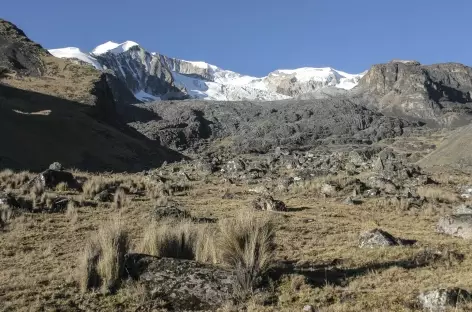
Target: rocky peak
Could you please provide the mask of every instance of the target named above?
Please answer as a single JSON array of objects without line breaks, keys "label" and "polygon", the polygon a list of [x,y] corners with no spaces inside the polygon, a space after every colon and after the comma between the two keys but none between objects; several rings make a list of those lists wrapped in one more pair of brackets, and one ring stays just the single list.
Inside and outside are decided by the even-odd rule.
[{"label": "rocky peak", "polygon": [[421,65],[417,62],[411,61],[396,62],[374,65],[360,81],[355,91],[363,100],[367,104],[375,107],[385,112],[418,118],[438,125],[448,125],[456,123],[471,112],[472,102],[471,98],[472,86],[472,68],[461,64],[450,63],[431,65]]}]

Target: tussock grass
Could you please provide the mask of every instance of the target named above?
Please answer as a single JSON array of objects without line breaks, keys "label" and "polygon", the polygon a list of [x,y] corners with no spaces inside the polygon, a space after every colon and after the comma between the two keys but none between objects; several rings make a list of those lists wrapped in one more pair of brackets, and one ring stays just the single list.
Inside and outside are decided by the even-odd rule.
[{"label": "tussock grass", "polygon": [[82,291],[101,286],[104,292],[112,292],[116,290],[125,274],[125,256],[129,249],[129,241],[128,234],[123,229],[121,222],[117,219],[100,228],[93,238],[87,244],[80,260],[79,271],[79,280]]},{"label": "tussock grass", "polygon": [[75,204],[73,201],[69,201],[69,202],[66,209],[66,216],[72,224],[75,224],[77,222],[78,218],[78,212]]},{"label": "tussock grass", "polygon": [[242,211],[233,219],[224,219],[219,222],[219,238],[218,247],[222,263],[235,269],[237,274],[238,286],[237,291],[243,296],[245,296],[253,291],[254,287],[259,283],[264,275],[271,266],[274,257],[275,247],[275,228],[272,219],[267,215],[257,216],[253,211]]},{"label": "tussock grass", "polygon": [[166,222],[162,223],[152,222],[145,231],[143,239],[140,248],[141,252],[155,256],[192,260],[196,259],[196,246],[198,238],[198,230],[195,224],[188,221],[182,221],[178,222]]},{"label": "tussock grass", "polygon": [[0,229],[4,228],[10,221],[12,217],[13,213],[13,212],[12,208],[6,205],[0,205]]},{"label": "tussock grass", "polygon": [[119,187],[116,191],[114,195],[114,197],[113,206],[117,209],[121,209],[126,208],[127,205],[128,207],[129,201],[129,200],[124,189],[125,188]]},{"label": "tussock grass", "polygon": [[6,189],[18,189],[22,186],[24,185],[31,180],[31,178],[32,174],[26,171],[24,171],[16,173],[13,171],[9,169],[5,169],[5,170],[0,171],[0,187],[2,187]]},{"label": "tussock grass", "polygon": [[55,188],[57,192],[64,192],[68,191],[68,184],[64,182],[60,182],[62,183],[57,184]]},{"label": "tussock grass", "polygon": [[116,188],[121,182],[121,181],[111,178],[106,178],[101,176],[97,176],[90,179],[85,182],[82,188],[84,196],[88,199],[92,199],[98,194],[103,191],[107,189],[116,189]]}]

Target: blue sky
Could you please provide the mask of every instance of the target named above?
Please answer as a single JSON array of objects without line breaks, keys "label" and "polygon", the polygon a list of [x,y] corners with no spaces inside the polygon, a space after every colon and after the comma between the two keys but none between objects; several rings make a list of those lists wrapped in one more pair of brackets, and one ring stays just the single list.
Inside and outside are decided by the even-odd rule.
[{"label": "blue sky", "polygon": [[178,0],[169,1],[155,0],[86,0],[76,1],[54,0],[25,0],[21,1],[7,1],[2,4],[0,16],[15,23],[33,39],[47,48],[74,46],[88,52],[98,45],[109,40],[119,42],[130,40],[140,43],[146,49],[182,59],[203,61],[241,73],[262,76],[276,69],[289,69],[308,66],[313,67],[329,66],[352,73],[357,73],[369,68],[372,64],[386,62],[394,58],[418,60],[425,64],[452,61],[472,65],[471,17],[472,1],[466,0],[339,0],[335,1],[325,0]]}]

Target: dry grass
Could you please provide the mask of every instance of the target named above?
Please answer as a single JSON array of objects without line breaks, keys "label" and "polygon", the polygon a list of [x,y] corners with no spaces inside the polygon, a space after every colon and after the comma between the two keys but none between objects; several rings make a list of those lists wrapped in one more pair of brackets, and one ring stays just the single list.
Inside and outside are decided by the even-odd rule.
[{"label": "dry grass", "polygon": [[124,189],[125,188],[119,187],[116,191],[114,195],[114,199],[113,204],[116,209],[123,209],[127,207],[129,203],[129,200]]},{"label": "dry grass", "polygon": [[98,177],[93,177],[87,180],[84,184],[82,188],[84,196],[88,199],[93,199],[96,195],[105,190],[108,189],[116,188],[121,182],[122,181],[115,179],[111,178],[107,178],[100,176],[96,176]]},{"label": "dry grass", "polygon": [[[234,311],[300,311],[308,303],[321,312],[402,311],[418,311],[416,295],[421,291],[438,287],[460,287],[472,291],[470,275],[472,268],[472,246],[469,241],[438,234],[435,229],[439,216],[450,211],[452,204],[433,205],[443,207],[444,211],[431,214],[422,209],[412,212],[398,209],[399,203],[377,205],[375,199],[367,200],[361,205],[347,207],[334,200],[317,197],[308,191],[306,196],[288,193],[278,195],[292,209],[272,215],[277,232],[274,242],[277,246],[272,260],[306,264],[310,271],[291,273],[274,282],[272,298],[266,301],[256,300],[255,293],[249,304],[235,307]],[[101,296],[88,291],[80,296],[76,282],[70,278],[71,267],[76,270],[77,258],[81,258],[81,288],[85,290],[103,286],[98,269],[98,260],[101,253],[96,231],[108,223],[110,214],[115,212],[108,204],[98,203],[96,208],[86,202],[80,209],[80,217],[74,226],[70,227],[70,218],[61,213],[44,214],[26,213],[13,219],[5,230],[0,232],[0,300],[7,311],[29,311],[34,304],[36,310],[51,311],[77,306],[86,311],[137,311],[141,300],[152,301],[139,284],[127,288],[128,283],[122,284],[118,292],[112,296]],[[191,196],[181,193],[172,198],[175,204],[188,210],[195,217],[208,217],[220,219],[220,224],[236,223],[238,210],[252,200],[253,195],[236,196],[232,199],[221,199],[225,186],[221,185],[220,179],[212,176],[203,181],[193,183],[198,196]],[[135,197],[130,208],[119,212],[131,236],[139,244],[147,229],[143,224],[149,223],[149,213],[155,206],[155,200],[149,199],[144,193]],[[198,233],[211,232],[197,237],[192,257],[203,262],[221,261],[222,253],[220,225],[196,225]],[[398,237],[419,240],[414,246],[373,249],[358,249],[359,232],[377,226]],[[451,250],[438,260],[434,255],[422,261],[416,261],[425,250]],[[231,192],[244,194],[248,186],[233,184]],[[449,262],[449,254],[465,254],[464,260]],[[459,306],[455,311],[471,311],[470,305]],[[118,180],[123,179],[123,175],[111,175],[105,179]],[[91,235],[95,238],[87,246],[88,250],[84,250],[84,244]],[[266,213],[255,213],[256,219],[265,218]],[[69,196],[76,199],[81,195],[76,192]],[[133,287],[138,287],[135,299]],[[238,232],[228,227],[227,231]],[[132,178],[139,181],[139,175]]]},{"label": "dry grass", "polygon": [[145,231],[140,248],[141,253],[149,254],[155,256],[164,257],[193,260],[196,259],[196,245],[198,238],[198,231],[195,224],[188,221],[181,221],[177,222],[166,222],[162,223],[152,222]]},{"label": "dry grass", "polygon": [[243,294],[251,292],[260,281],[263,276],[273,263],[275,247],[275,228],[271,218],[267,215],[257,216],[253,211],[242,211],[235,218],[222,220],[219,224],[219,241],[218,248],[220,252],[221,260],[224,264],[236,269],[239,287],[238,291]]},{"label": "dry grass", "polygon": [[68,191],[69,187],[68,189],[68,184],[64,182],[60,182],[62,183],[57,184],[55,188],[57,192],[64,192]]},{"label": "dry grass", "polygon": [[78,220],[78,212],[75,203],[72,201],[70,201],[67,206],[66,211],[66,216],[69,220],[71,224],[76,224]]},{"label": "dry grass", "polygon": [[32,176],[32,174],[26,171],[24,171],[16,173],[13,171],[9,169],[5,169],[5,170],[0,171],[0,188],[7,189],[17,189],[21,187],[31,180]]},{"label": "dry grass", "polygon": [[129,240],[127,232],[124,231],[120,221],[115,220],[106,224],[99,229],[94,238],[88,243],[80,260],[79,271],[79,282],[83,291],[87,289],[94,288],[101,286],[104,292],[115,291],[125,273],[125,256],[129,249]]},{"label": "dry grass", "polygon": [[435,188],[431,187],[419,187],[417,193],[421,196],[426,198],[426,199],[442,203],[454,203],[458,201],[459,199],[458,195],[452,192],[439,187]]},{"label": "dry grass", "polygon": [[4,228],[10,221],[13,214],[13,209],[12,211],[11,207],[4,205],[0,205],[0,229]]}]

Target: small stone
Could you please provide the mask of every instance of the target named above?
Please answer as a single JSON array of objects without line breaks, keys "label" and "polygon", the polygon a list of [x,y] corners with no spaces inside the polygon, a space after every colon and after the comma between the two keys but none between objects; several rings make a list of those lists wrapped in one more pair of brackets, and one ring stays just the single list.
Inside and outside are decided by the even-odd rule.
[{"label": "small stone", "polygon": [[463,301],[471,301],[471,294],[465,290],[457,288],[453,288],[451,289],[439,289],[422,292],[418,297],[418,299],[423,307],[424,311],[433,312],[445,312],[449,308],[456,307],[457,303]]},{"label": "small stone", "polygon": [[191,214],[185,210],[178,208],[174,206],[169,206],[167,207],[156,207],[152,213],[152,217],[156,219],[156,220],[160,220],[169,218],[178,219],[186,219],[191,218]]},{"label": "small stone", "polygon": [[309,305],[305,305],[303,309],[304,312],[314,312],[314,310],[313,306]]}]

